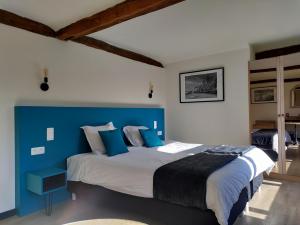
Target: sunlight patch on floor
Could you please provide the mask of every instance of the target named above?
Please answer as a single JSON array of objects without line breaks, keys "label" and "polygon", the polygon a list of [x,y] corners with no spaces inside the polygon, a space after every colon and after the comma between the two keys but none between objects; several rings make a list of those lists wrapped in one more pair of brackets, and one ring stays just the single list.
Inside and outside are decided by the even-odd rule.
[{"label": "sunlight patch on floor", "polygon": [[266,187],[266,185],[270,185],[281,186],[282,184],[282,182],[280,181],[270,180],[266,180],[266,178],[263,182]]},{"label": "sunlight patch on floor", "polygon": [[288,148],[291,149],[298,150],[299,149],[299,145],[289,145]]},{"label": "sunlight patch on floor", "polygon": [[267,217],[267,215],[265,215],[258,213],[254,213],[252,212],[250,213],[244,216],[246,216],[252,218],[263,220],[265,220]]},{"label": "sunlight patch on floor", "polygon": [[262,209],[251,207],[249,209],[249,214],[246,216],[248,216],[264,220],[268,215],[268,211]]},{"label": "sunlight patch on floor", "polygon": [[252,217],[263,220],[267,218],[268,215],[276,197],[279,191],[282,184],[283,183],[278,181],[264,180],[262,187],[263,190],[268,192],[268,190],[272,189],[271,195],[266,196],[261,194],[262,193],[258,193],[253,197],[256,198],[256,204],[251,205],[253,204],[250,203],[249,212],[246,216]]},{"label": "sunlight patch on floor", "polygon": [[149,225],[147,224],[135,221],[130,220],[116,219],[94,219],[92,220],[87,220],[79,221],[63,224],[61,225]]}]

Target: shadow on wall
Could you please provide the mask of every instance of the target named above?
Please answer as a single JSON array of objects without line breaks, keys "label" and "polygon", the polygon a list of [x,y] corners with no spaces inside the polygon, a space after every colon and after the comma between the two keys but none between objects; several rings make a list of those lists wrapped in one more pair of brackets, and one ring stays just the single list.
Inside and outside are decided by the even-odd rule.
[{"label": "shadow on wall", "polygon": [[130,108],[163,108],[163,106],[158,104],[151,104],[131,103],[119,103],[103,102],[75,101],[62,101],[42,100],[26,100],[20,99],[16,101],[16,105],[19,106],[50,106],[71,107],[116,107],[121,108],[119,107]]}]

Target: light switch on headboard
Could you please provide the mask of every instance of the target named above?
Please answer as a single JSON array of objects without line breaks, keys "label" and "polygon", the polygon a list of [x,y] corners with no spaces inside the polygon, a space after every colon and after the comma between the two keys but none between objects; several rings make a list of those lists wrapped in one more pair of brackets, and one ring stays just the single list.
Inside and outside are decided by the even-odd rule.
[{"label": "light switch on headboard", "polygon": [[32,156],[36,155],[40,155],[45,154],[45,147],[43,146],[41,147],[35,147],[31,148],[31,154]]},{"label": "light switch on headboard", "polygon": [[157,129],[157,121],[154,121],[153,124],[153,128],[156,129]]},{"label": "light switch on headboard", "polygon": [[54,139],[54,128],[47,128],[47,141],[53,141]]}]

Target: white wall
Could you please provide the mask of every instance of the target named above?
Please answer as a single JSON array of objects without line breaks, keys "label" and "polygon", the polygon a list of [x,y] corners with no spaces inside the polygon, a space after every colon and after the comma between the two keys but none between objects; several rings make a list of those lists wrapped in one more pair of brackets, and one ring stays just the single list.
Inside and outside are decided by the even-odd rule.
[{"label": "white wall", "polygon": [[[15,105],[73,105],[78,106],[85,105],[98,106],[115,104],[117,106],[128,104],[165,105],[165,70],[110,54],[105,52],[74,43],[69,43],[41,36],[6,26],[0,24],[0,213],[14,208],[14,176],[15,172],[14,155],[14,116],[13,111]],[[39,86],[42,79],[40,72],[43,66],[47,66],[49,70],[50,90],[45,93],[40,91]],[[154,96],[151,100],[147,98],[150,80],[154,85]]]},{"label": "white wall", "polygon": [[[161,105],[166,107],[167,136],[172,139],[209,144],[248,144],[249,109],[248,100],[248,61],[250,57],[250,50],[246,49],[208,56],[175,64],[168,65],[166,69],[162,69],[147,65],[74,43],[60,41],[2,25],[0,25],[0,213],[14,208],[14,122],[13,110],[15,105],[52,105],[99,106],[114,105],[118,106],[127,105]],[[225,102],[179,104],[179,72],[210,68],[225,66]],[[43,66],[47,66],[49,70],[50,90],[46,93],[40,91],[39,86],[42,79],[41,70]],[[154,99],[147,99],[150,80],[154,83]]]},{"label": "white wall", "polygon": [[[168,138],[198,143],[213,144],[249,144],[249,125],[248,80],[248,62],[250,58],[250,49],[241,50],[203,57],[193,60],[168,65],[167,70],[167,122]],[[179,103],[179,73],[182,72],[225,66],[225,102],[194,103]]]}]

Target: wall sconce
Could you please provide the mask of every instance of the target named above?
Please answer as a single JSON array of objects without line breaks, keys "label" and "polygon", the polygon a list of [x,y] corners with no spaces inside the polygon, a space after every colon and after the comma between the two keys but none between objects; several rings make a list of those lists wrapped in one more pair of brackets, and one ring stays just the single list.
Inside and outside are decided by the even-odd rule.
[{"label": "wall sconce", "polygon": [[149,92],[148,97],[151,99],[153,96],[153,94],[154,90],[153,92],[154,86],[151,81],[149,87]]},{"label": "wall sconce", "polygon": [[44,75],[44,82],[40,85],[40,89],[43,91],[47,91],[49,90],[48,79],[48,69],[46,68],[45,67],[43,71]]}]

